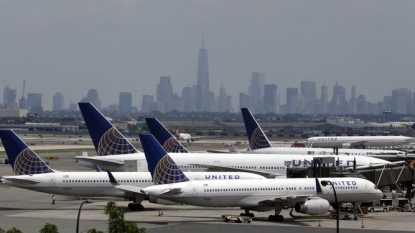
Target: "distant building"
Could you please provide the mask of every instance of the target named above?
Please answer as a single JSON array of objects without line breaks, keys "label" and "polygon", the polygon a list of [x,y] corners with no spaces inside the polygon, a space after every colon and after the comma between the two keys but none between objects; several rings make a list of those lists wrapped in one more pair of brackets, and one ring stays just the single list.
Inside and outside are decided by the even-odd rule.
[{"label": "distant building", "polygon": [[252,113],[263,113],[264,94],[264,90],[265,74],[262,72],[253,72],[252,74],[251,83],[249,88],[249,92],[251,96],[252,108]]},{"label": "distant building", "polygon": [[4,108],[14,109],[17,108],[16,97],[16,93],[18,92],[14,89],[10,89],[7,85],[5,89],[4,88],[3,99],[3,104]]},{"label": "distant building", "polygon": [[264,87],[264,107],[265,113],[269,113],[270,112],[274,113],[278,113],[278,109],[277,90],[277,85],[273,84],[266,84]]},{"label": "distant building", "polygon": [[4,118],[5,117],[9,117],[13,118],[18,117],[26,117],[28,114],[28,110],[24,109],[0,109],[0,117]]},{"label": "distant building", "polygon": [[62,94],[63,93],[58,92],[54,94],[53,99],[53,106],[52,110],[55,111],[59,111],[64,110],[64,98]]},{"label": "distant building", "polygon": [[409,113],[412,103],[412,91],[406,88],[401,88],[396,90],[392,90],[392,94],[391,105],[392,109],[391,110],[398,113],[405,114]]},{"label": "distant building", "polygon": [[42,94],[38,93],[28,93],[27,96],[27,104],[30,113],[40,114],[43,113],[42,98]]},{"label": "distant building", "polygon": [[185,112],[195,112],[197,111],[196,104],[196,94],[197,86],[193,85],[194,86],[188,86],[183,88],[182,91],[183,110]]},{"label": "distant building", "polygon": [[286,89],[286,113],[290,114],[297,113],[298,113],[298,106],[297,102],[298,94],[298,88],[294,88],[290,87]]},{"label": "distant building", "polygon": [[157,97],[156,101],[162,103],[163,105],[162,113],[163,112],[167,112],[168,110],[169,104],[171,101],[171,100],[173,93],[173,87],[170,76],[162,76],[161,78],[160,76],[160,81],[157,85],[156,95]]},{"label": "distant building", "polygon": [[313,81],[301,81],[301,95],[305,98],[310,102],[314,101],[316,98],[316,91],[315,82]]},{"label": "distant building", "polygon": [[132,111],[132,93],[128,92],[121,92],[119,95],[119,102],[118,106],[120,114],[121,113],[131,113]]},{"label": "distant building", "polygon": [[206,91],[210,89],[209,82],[209,76],[208,57],[208,53],[207,49],[204,48],[204,41],[202,47],[199,51],[198,60],[197,81],[196,100],[197,110],[198,112],[202,112],[206,110],[203,105],[204,95]]},{"label": "distant building", "polygon": [[87,97],[85,97],[79,102],[89,102],[93,104],[97,109],[101,109],[101,103],[98,92],[96,89],[90,89],[87,94]]},{"label": "distant building", "polygon": [[247,93],[240,93],[239,96],[239,108],[247,108],[251,109],[251,95]]}]

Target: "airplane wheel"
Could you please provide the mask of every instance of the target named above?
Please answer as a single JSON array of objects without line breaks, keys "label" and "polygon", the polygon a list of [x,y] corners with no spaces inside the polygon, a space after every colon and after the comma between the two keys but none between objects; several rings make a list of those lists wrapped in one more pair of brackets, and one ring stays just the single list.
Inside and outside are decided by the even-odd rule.
[{"label": "airplane wheel", "polygon": [[133,203],[129,203],[128,206],[129,209],[131,210],[135,210],[135,205]]},{"label": "airplane wheel", "polygon": [[136,204],[136,210],[142,211],[143,209],[144,211],[144,206],[141,204]]}]

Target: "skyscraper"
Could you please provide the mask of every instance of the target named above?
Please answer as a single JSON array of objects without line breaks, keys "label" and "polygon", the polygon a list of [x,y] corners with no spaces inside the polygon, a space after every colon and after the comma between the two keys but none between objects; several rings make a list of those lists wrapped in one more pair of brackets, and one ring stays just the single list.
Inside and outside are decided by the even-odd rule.
[{"label": "skyscraper", "polygon": [[253,107],[252,112],[255,113],[263,113],[264,90],[264,88],[265,74],[262,72],[252,72],[251,84],[249,88],[249,92],[251,96],[251,100]]},{"label": "skyscraper", "polygon": [[301,81],[301,95],[305,98],[310,102],[314,101],[316,97],[316,91],[315,82],[313,81]]},{"label": "skyscraper", "polygon": [[128,92],[121,92],[119,95],[119,103],[118,108],[119,106],[119,112],[122,113],[131,113],[132,109],[132,93]]},{"label": "skyscraper", "polygon": [[93,104],[97,109],[101,109],[101,103],[98,92],[96,89],[90,89],[87,94],[87,97],[82,98],[81,101],[82,102],[89,102]]},{"label": "skyscraper", "polygon": [[197,86],[193,85],[194,86],[188,86],[183,88],[182,91],[183,109],[186,112],[195,112],[196,110],[196,94]]},{"label": "skyscraper", "polygon": [[13,109],[17,107],[16,98],[16,92],[18,92],[14,89],[10,89],[7,85],[6,88],[4,90],[3,97],[4,99],[3,104],[5,108],[11,108]]},{"label": "skyscraper", "polygon": [[163,108],[162,112],[166,112],[169,111],[168,107],[170,102],[173,100],[171,100],[173,93],[173,86],[171,82],[171,77],[169,76],[162,76],[161,75],[159,84],[157,84],[157,91],[156,89],[157,100],[155,101],[162,103],[164,107]]},{"label": "skyscraper", "polygon": [[412,97],[412,91],[406,88],[399,88],[401,89],[392,90],[392,101],[391,105],[392,109],[391,110],[396,112],[398,113],[405,114],[409,112],[410,112],[409,109],[411,105]]},{"label": "skyscraper", "polygon": [[247,93],[240,93],[239,96],[239,108],[251,108],[251,95]]},{"label": "skyscraper", "polygon": [[35,113],[39,114],[43,112],[42,101],[42,94],[38,93],[28,93],[27,101],[27,105],[29,109],[29,112],[34,113]]},{"label": "skyscraper", "polygon": [[226,89],[224,87],[222,83],[219,93],[218,100],[218,112],[227,112],[228,110],[228,105],[227,107],[228,101],[228,97],[226,93]]},{"label": "skyscraper", "polygon": [[59,111],[64,109],[64,98],[62,94],[63,93],[58,92],[54,94],[53,99],[53,106],[52,110],[55,111]]},{"label": "skyscraper", "polygon": [[297,109],[298,88],[287,88],[286,91],[286,113],[290,113],[290,114],[299,112],[297,110]]},{"label": "skyscraper", "polygon": [[277,92],[277,85],[273,84],[266,84],[264,87],[264,107],[265,113],[271,112],[275,113],[279,112],[276,110],[278,109]]},{"label": "skyscraper", "polygon": [[197,84],[197,90],[196,94],[197,104],[197,111],[203,111],[205,110],[203,106],[203,100],[205,92],[210,89],[209,82],[208,59],[208,54],[207,49],[204,48],[204,41],[202,47],[199,51],[198,59],[198,63]]}]

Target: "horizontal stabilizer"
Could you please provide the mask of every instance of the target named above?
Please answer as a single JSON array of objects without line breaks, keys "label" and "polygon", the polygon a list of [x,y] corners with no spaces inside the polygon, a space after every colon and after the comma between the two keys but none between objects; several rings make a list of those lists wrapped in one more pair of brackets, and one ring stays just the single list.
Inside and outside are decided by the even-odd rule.
[{"label": "horizontal stabilizer", "polygon": [[36,184],[40,182],[41,181],[31,178],[25,177],[9,176],[3,176],[2,179],[7,180],[12,182],[16,182],[30,184]]}]

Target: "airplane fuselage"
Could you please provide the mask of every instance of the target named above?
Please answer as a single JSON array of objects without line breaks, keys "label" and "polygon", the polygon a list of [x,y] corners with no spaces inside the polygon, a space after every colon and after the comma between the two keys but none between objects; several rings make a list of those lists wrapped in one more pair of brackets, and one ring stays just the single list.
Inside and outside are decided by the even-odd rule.
[{"label": "airplane fuselage", "polygon": [[355,145],[357,146],[362,145],[372,147],[392,146],[405,144],[414,141],[415,139],[411,137],[401,136],[329,136],[327,137],[311,137],[306,140],[306,142],[313,147],[333,147],[337,146],[345,148],[349,148]]},{"label": "airplane fuselage", "polygon": [[[257,180],[254,182],[232,181],[204,181],[186,182],[167,185],[155,185],[142,190],[147,194],[180,203],[199,206],[214,207],[273,207],[275,202],[279,202],[289,206],[299,201],[294,198],[302,195],[311,197],[316,196],[326,200],[331,203],[336,203],[331,185],[322,188],[322,194],[316,195],[317,190],[315,179],[311,178],[309,179],[279,179]],[[367,202],[381,199],[383,194],[372,182],[358,178],[322,178],[318,180],[330,180],[334,185],[339,203],[348,202]],[[178,190],[168,193],[159,195],[167,190]]]},{"label": "airplane fuselage", "polygon": [[[287,155],[263,154],[228,154],[202,153],[168,153],[179,167],[186,171],[204,171],[209,170],[205,167],[194,165],[196,164],[211,165],[217,167],[251,170],[263,171],[271,173],[276,173],[285,175],[287,166],[285,162],[289,162],[289,167],[309,167],[313,166],[313,157],[334,157],[338,166],[345,167],[352,167],[356,158],[356,167],[377,164],[388,164],[389,162],[381,159],[363,156],[352,156],[340,155],[336,156],[324,155],[297,155],[291,154]],[[117,170],[121,168],[125,161],[138,160],[137,164],[139,171],[147,171],[147,163],[143,152],[137,154],[115,155],[87,157],[78,157],[78,163],[83,166],[92,167],[97,164],[103,169]],[[112,166],[107,161],[111,161]]]},{"label": "airplane fuselage", "polygon": [[[9,185],[17,187],[36,191],[61,195],[88,197],[122,197],[127,198],[132,196],[119,189],[114,188],[112,184],[109,181],[108,174],[105,172],[56,172],[54,173],[14,176],[5,176],[2,178],[2,182]],[[263,177],[252,173],[234,172],[215,172],[211,173],[203,172],[192,172],[186,174],[190,180],[220,180],[259,179],[266,179]],[[120,184],[138,187],[145,187],[153,185],[152,177],[149,172],[118,172],[114,173]]]},{"label": "airplane fuselage", "polygon": [[[241,153],[250,154],[294,154],[313,155],[317,156],[324,155],[335,155],[334,150],[329,148],[314,148],[306,147],[308,148],[294,147],[271,147],[269,148],[264,148],[260,149],[248,150]],[[396,150],[384,150],[362,149],[345,149],[343,148],[338,150],[338,155],[367,156],[378,158],[386,157],[387,158],[400,157],[404,157],[406,156],[405,152]]]}]

